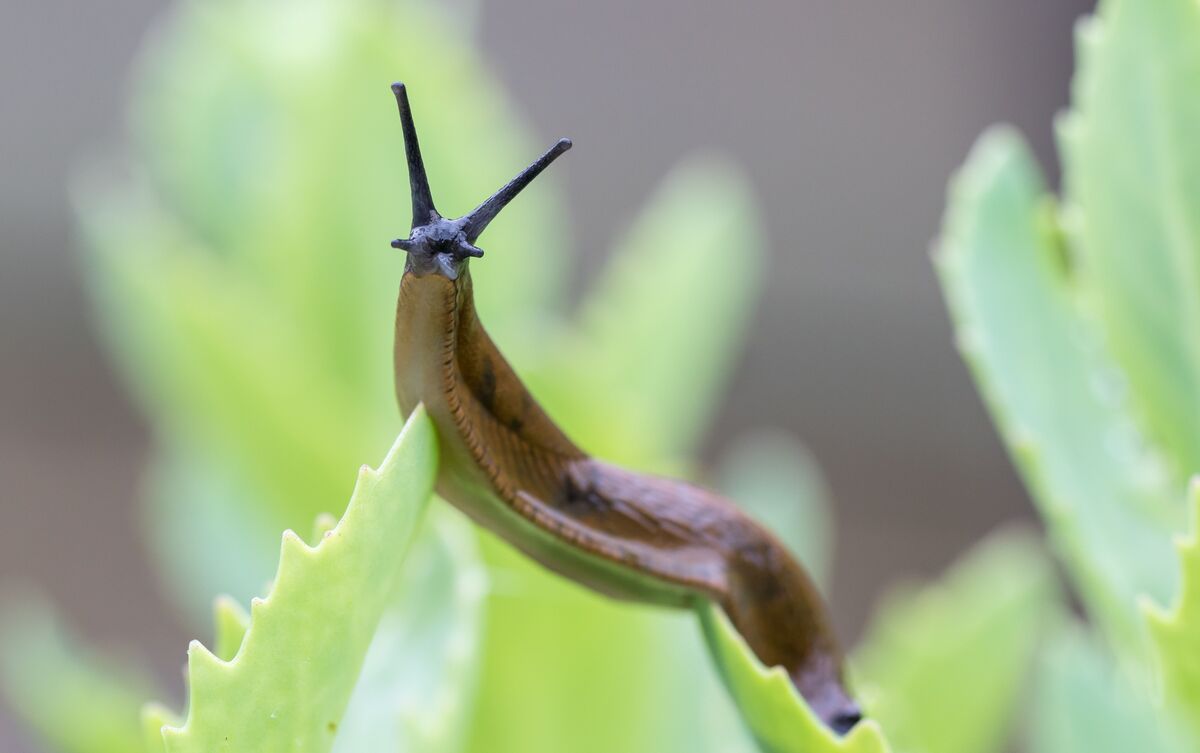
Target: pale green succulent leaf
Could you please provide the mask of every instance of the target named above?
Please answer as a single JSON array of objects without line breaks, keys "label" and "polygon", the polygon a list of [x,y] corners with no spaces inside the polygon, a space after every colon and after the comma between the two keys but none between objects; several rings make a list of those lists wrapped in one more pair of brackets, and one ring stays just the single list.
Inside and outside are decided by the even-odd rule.
[{"label": "pale green succulent leaf", "polygon": [[403,557],[430,496],[437,459],[437,444],[432,425],[421,409],[414,413],[377,471],[364,467],[342,520],[313,547],[288,530],[284,535],[277,574],[267,598],[252,601],[250,625],[234,658],[225,661],[194,640],[188,652],[189,706],[184,724],[162,728],[168,752],[193,751],[304,752],[330,750],[378,623],[399,582]]},{"label": "pale green succulent leaf", "polygon": [[314,546],[328,533],[335,527],[338,521],[336,517],[329,513],[322,513],[317,516],[314,522],[313,531],[309,540]]},{"label": "pale green succulent leaf", "polygon": [[1009,450],[1045,520],[1052,544],[1062,557],[1088,609],[1121,645],[1140,644],[1144,633],[1134,602],[1143,593],[1161,599],[1173,592],[1176,575],[1168,543],[1182,516],[1179,495],[1162,459],[1140,435],[1120,387],[1121,378],[1090,323],[1076,308],[1061,240],[1055,232],[1053,209],[1030,153],[1015,133],[1001,128],[984,135],[953,184],[937,264],[956,330],[957,342]]},{"label": "pale green succulent leaf", "polygon": [[[456,750],[466,716],[472,713],[486,575],[482,572],[469,524],[442,508],[427,513],[405,562],[399,586],[383,616],[338,732],[334,750],[354,753],[370,741],[396,749],[424,750],[439,753]],[[204,590],[234,584],[246,600],[264,589],[270,574],[257,553],[263,537],[274,538],[256,521],[254,505],[239,502],[237,485],[225,484],[194,457],[176,458],[154,477],[149,509],[157,515],[155,543],[165,548],[178,547],[184,551],[163,551],[159,557],[179,569],[164,580],[195,584],[195,596],[170,595],[189,604]],[[237,600],[221,596],[217,601],[215,655],[228,661],[241,644],[240,622],[243,612]],[[325,513],[317,518],[309,541],[315,545],[336,526],[337,519]],[[172,482],[181,490],[179,500],[169,493]],[[180,529],[180,540],[162,534]],[[211,557],[211,547],[224,552],[222,557]]]},{"label": "pale green succulent leaf", "polygon": [[974,547],[934,583],[895,590],[874,615],[863,644],[854,652],[853,677],[870,716],[879,720],[896,750],[914,753],[994,753],[1003,749],[1027,688],[1028,674],[1042,632],[1059,611],[1050,563],[1031,536],[1013,531],[1000,531]]},{"label": "pale green succulent leaf", "polygon": [[[398,427],[391,382],[391,333],[402,255],[386,244],[409,227],[408,192],[398,120],[387,87],[394,78],[407,82],[438,207],[450,215],[467,210],[514,174],[559,133],[523,138],[495,80],[433,4],[366,0],[184,2],[159,28],[139,68],[132,111],[137,165],[128,183],[92,187],[81,203],[102,324],[164,448],[147,511],[170,593],[205,615],[213,593],[228,592],[243,603],[269,576],[275,533],[282,526],[304,531],[331,499],[344,499],[356,464],[382,452]],[[488,256],[472,263],[476,298],[489,331],[523,374],[551,361],[553,374],[533,388],[580,443],[604,456],[662,469],[678,467],[703,430],[753,295],[759,255],[756,218],[740,185],[720,186],[720,165],[692,169],[704,185],[690,191],[678,177],[626,245],[626,256],[642,255],[658,289],[613,272],[600,299],[631,308],[631,323],[642,329],[660,299],[677,301],[663,313],[663,341],[678,341],[677,364],[650,352],[657,372],[625,381],[612,364],[638,363],[647,353],[645,338],[622,344],[612,323],[576,325],[546,315],[564,297],[561,207],[553,184],[571,164],[569,156],[537,181],[496,220],[480,242]],[[677,671],[677,656],[704,657],[693,626],[679,615],[609,602],[509,555],[489,556],[492,578],[477,719],[466,725],[480,751],[641,750],[729,720],[729,707],[709,669]],[[734,733],[703,736],[690,750],[733,750]],[[184,476],[195,504],[172,500],[169,490]],[[687,399],[672,389],[668,369],[691,380]],[[719,274],[733,240],[739,269]],[[174,460],[180,453],[204,460],[181,470]],[[709,308],[695,313],[690,295],[707,296]],[[579,366],[601,362],[583,382]],[[731,217],[747,221],[736,239]],[[553,336],[587,329],[587,338]],[[679,240],[663,243],[675,226]]]},{"label": "pale green succulent leaf", "polygon": [[1102,0],[1098,15],[1079,24],[1077,36],[1078,63],[1070,114],[1061,122],[1060,133],[1067,224],[1089,306],[1095,310],[1111,352],[1128,378],[1130,401],[1151,438],[1160,443],[1180,479],[1200,469],[1200,272],[1200,143],[1195,139],[1200,118],[1200,98],[1195,97],[1200,71],[1200,5],[1192,0]]}]

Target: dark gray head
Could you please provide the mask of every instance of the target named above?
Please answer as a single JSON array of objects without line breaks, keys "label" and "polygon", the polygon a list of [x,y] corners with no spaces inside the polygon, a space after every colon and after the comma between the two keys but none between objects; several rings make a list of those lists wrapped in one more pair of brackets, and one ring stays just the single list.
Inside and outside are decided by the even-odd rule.
[{"label": "dark gray head", "polygon": [[561,139],[544,154],[493,195],[469,213],[456,219],[444,219],[435,208],[423,162],[405,87],[402,83],[394,83],[392,88],[397,100],[403,128],[412,201],[412,227],[409,237],[392,241],[392,246],[408,252],[408,269],[418,275],[439,273],[452,280],[457,278],[469,257],[480,257],[484,252],[473,244],[497,214],[552,162],[573,145],[569,139]]}]

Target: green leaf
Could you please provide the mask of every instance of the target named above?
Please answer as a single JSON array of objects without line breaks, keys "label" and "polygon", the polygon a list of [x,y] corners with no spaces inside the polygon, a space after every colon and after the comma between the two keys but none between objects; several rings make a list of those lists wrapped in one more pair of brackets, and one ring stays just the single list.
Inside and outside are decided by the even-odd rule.
[{"label": "green leaf", "polygon": [[874,617],[866,639],[854,656],[854,678],[871,717],[879,720],[896,749],[924,753],[991,753],[1002,749],[1019,700],[1023,698],[1028,671],[1042,630],[1057,611],[1051,566],[1036,543],[1026,534],[1000,531],[975,546],[938,581],[919,589],[909,587],[892,593]]},{"label": "green leaf", "polygon": [[1170,610],[1163,610],[1147,601],[1143,603],[1143,613],[1148,624],[1158,659],[1158,665],[1169,705],[1179,712],[1179,718],[1189,722],[1196,740],[1200,742],[1200,479],[1193,479],[1189,492],[1192,514],[1192,528],[1188,537],[1179,539],[1176,544],[1182,575],[1179,592]]},{"label": "green leaf", "polygon": [[[474,694],[486,577],[475,552],[474,538],[468,523],[441,506],[428,513],[405,561],[398,588],[380,622],[334,742],[334,753],[370,750],[425,750],[446,753],[459,748]],[[233,598],[219,596],[214,606],[216,629],[213,653],[223,660],[231,660],[241,645],[250,618]],[[168,710],[153,704],[142,714],[150,736],[161,750],[161,729],[164,724],[181,725]],[[338,524],[331,514],[319,516],[311,541],[319,541]]]},{"label": "green leaf", "polygon": [[759,287],[763,257],[762,223],[744,176],[726,161],[710,158],[693,158],[671,172],[627,234],[620,240],[604,272],[589,291],[579,313],[579,322],[539,368],[534,355],[520,361],[532,365],[522,371],[546,409],[597,456],[627,465],[662,468],[663,461],[677,461],[692,452],[711,416],[740,348]]},{"label": "green leaf", "polygon": [[432,490],[438,449],[432,425],[421,409],[416,410],[377,472],[363,466],[346,512],[339,524],[311,548],[290,530],[284,534],[278,572],[268,597],[252,602],[250,626],[235,657],[223,661],[198,642],[190,644],[188,666],[190,697],[187,718],[182,726],[162,729],[167,751],[288,751],[292,753],[330,750],[375,630],[399,579],[403,556]]},{"label": "green leaf", "polygon": [[0,690],[15,714],[37,733],[48,748],[63,753],[130,753],[141,749],[142,738],[138,711],[145,699],[155,693],[154,685],[129,662],[119,661],[80,644],[67,632],[56,615],[38,601],[5,593],[3,612],[0,616]]},{"label": "green leaf", "polygon": [[1130,398],[1151,437],[1161,444],[1181,478],[1200,469],[1200,268],[1200,144],[1195,137],[1200,126],[1200,100],[1195,96],[1200,76],[1200,6],[1193,0],[1102,0],[1098,16],[1080,24],[1077,36],[1078,71],[1073,88],[1073,110],[1061,123],[1060,140],[1063,162],[1067,225],[1091,305],[1098,314],[1112,353],[1128,377]]},{"label": "green leaf", "polygon": [[827,585],[834,535],[826,485],[818,467],[808,451],[795,437],[783,432],[760,431],[738,437],[724,453],[720,462],[717,485],[723,493],[776,534],[805,566],[819,585]]},{"label": "green leaf", "polygon": [[1094,636],[1090,636],[1079,626],[1065,626],[1043,648],[1036,677],[1036,686],[1029,705],[1030,722],[1028,750],[1032,753],[1180,753],[1190,749],[1177,743],[1170,723],[1155,710],[1148,689],[1134,684],[1116,665],[1111,655]]},{"label": "green leaf", "polygon": [[1090,613],[1121,643],[1139,643],[1143,632],[1134,601],[1145,592],[1159,599],[1173,592],[1176,575],[1168,544],[1182,514],[1177,492],[1158,455],[1142,440],[1123,400],[1119,376],[1093,330],[1075,306],[1060,239],[1055,232],[1052,207],[1031,157],[1016,133],[1001,128],[984,135],[953,184],[937,265],[956,329],[959,348],[970,367],[1001,434],[1045,520],[1053,545],[1062,556]]},{"label": "green leaf", "polygon": [[[383,616],[336,738],[335,751],[353,751],[378,748],[454,751],[473,699],[486,576],[476,554],[470,525],[444,509],[434,509],[427,514],[404,564],[400,585]],[[179,570],[164,580],[192,585],[185,600],[189,603],[224,584],[234,586],[246,601],[268,581],[268,568],[262,567],[257,555],[263,530],[255,515],[255,507],[238,498],[239,488],[203,472],[197,457],[176,456],[168,467],[160,463],[151,487],[150,508],[163,516],[151,528],[160,534],[150,540],[158,547],[181,547],[184,551],[160,555],[164,561],[175,563]],[[214,654],[227,661],[242,642],[244,614],[236,599],[221,596],[217,601]],[[319,515],[310,541],[318,541],[337,524],[336,517]],[[157,739],[163,723],[147,722]],[[210,557],[213,548],[224,553],[219,559]],[[181,491],[172,496],[172,483]]]},{"label": "green leaf", "polygon": [[765,668],[745,643],[719,608],[708,603],[697,610],[710,651],[730,693],[739,707],[747,725],[755,736],[763,753],[881,753],[890,749],[876,721],[869,719],[860,722],[846,737],[838,738],[821,723],[798,694],[782,667]]},{"label": "green leaf", "polygon": [[231,661],[236,655],[241,646],[250,624],[250,616],[240,604],[228,596],[219,596],[214,603],[214,637],[213,654],[223,661]]}]

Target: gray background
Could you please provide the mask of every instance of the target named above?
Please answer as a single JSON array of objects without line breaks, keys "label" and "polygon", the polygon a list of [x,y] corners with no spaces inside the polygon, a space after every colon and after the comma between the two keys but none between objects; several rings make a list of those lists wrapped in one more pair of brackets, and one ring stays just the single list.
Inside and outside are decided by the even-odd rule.
[{"label": "gray background", "polygon": [[[739,159],[753,176],[772,239],[773,271],[745,357],[708,447],[717,448],[723,431],[778,424],[803,436],[823,466],[836,496],[839,534],[833,606],[842,632],[855,636],[879,591],[899,575],[933,574],[974,539],[1002,521],[1030,517],[1029,507],[956,354],[927,252],[942,210],[945,184],[979,132],[994,120],[1012,121],[1032,140],[1045,165],[1054,165],[1050,121],[1067,99],[1073,20],[1092,6],[1080,0],[906,0],[763,0],[756,2],[510,0],[485,4],[481,35],[486,50],[542,137],[570,133],[577,141],[566,180],[584,273],[600,266],[603,250],[668,167],[695,148],[716,147]],[[166,677],[176,677],[188,637],[156,597],[137,540],[132,504],[148,439],[95,344],[75,264],[71,220],[63,188],[74,164],[118,138],[126,71],[144,30],[163,4],[142,0],[5,2],[0,15],[0,574],[35,581],[50,591],[80,628],[107,645],[137,645]],[[0,750],[33,751],[0,708]]]}]

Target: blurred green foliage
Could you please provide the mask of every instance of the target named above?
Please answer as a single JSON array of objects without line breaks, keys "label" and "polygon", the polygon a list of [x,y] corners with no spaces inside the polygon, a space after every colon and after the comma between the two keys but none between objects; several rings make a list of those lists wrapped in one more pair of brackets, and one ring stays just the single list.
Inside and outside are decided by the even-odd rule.
[{"label": "blurred green foliage", "polygon": [[981,542],[937,583],[921,587],[897,588],[881,605],[870,634],[854,659],[860,690],[873,716],[879,720],[896,750],[929,753],[1004,750],[1015,709],[1011,704],[997,704],[997,698],[1013,699],[1021,696],[1029,663],[1040,638],[1059,615],[1060,607],[1049,563],[1031,536],[1002,529]]},{"label": "blurred green foliage", "polygon": [[4,593],[4,611],[0,613],[0,634],[4,641],[0,659],[0,683],[13,710],[40,734],[48,749],[65,753],[139,751],[141,736],[136,710],[157,691],[151,679],[131,667],[129,657],[109,656],[83,646],[67,632],[50,607],[31,594]]},{"label": "blurred green foliage", "polygon": [[938,264],[956,323],[959,347],[974,371],[996,421],[1045,518],[1049,534],[1094,617],[1120,641],[1135,641],[1141,620],[1131,606],[1138,594],[1149,593],[1161,598],[1173,589],[1175,566],[1168,542],[1175,525],[1182,486],[1166,476],[1163,465],[1136,429],[1121,387],[1121,376],[1084,319],[1069,285],[1062,238],[1056,231],[1054,210],[1026,150],[1012,132],[995,129],[982,139],[954,185]]},{"label": "blurred green foliage", "polygon": [[[401,428],[391,389],[391,326],[402,257],[385,246],[409,222],[400,133],[386,87],[394,77],[408,82],[439,204],[469,209],[537,152],[471,40],[471,8],[413,0],[182,0],[154,31],[135,73],[130,111],[131,158],[85,181],[78,195],[89,277],[104,338],[155,433],[143,502],[145,541],[164,591],[197,627],[216,618],[211,650],[191,645],[187,718],[145,701],[168,697],[134,667],[72,642],[47,609],[7,600],[0,641],[0,686],[51,750],[79,753],[173,750],[410,751],[441,753],[688,751],[998,753],[1017,729],[1035,753],[1114,750],[1177,751],[1200,738],[1172,716],[1195,716],[1195,540],[1181,548],[1183,579],[1169,540],[1184,525],[1183,480],[1196,466],[1196,338],[1200,252],[1200,156],[1188,139],[1200,120],[1188,86],[1200,76],[1200,7],[1189,0],[1108,0],[1082,28],[1074,109],[1062,126],[1066,195],[1055,204],[1016,134],[998,129],[985,136],[954,184],[937,262],[963,349],[1093,626],[1075,623],[1042,550],[1028,535],[1000,531],[963,557],[940,582],[906,586],[886,600],[850,663],[871,720],[841,740],[825,732],[781,673],[761,666],[716,609],[689,615],[608,601],[539,569],[435,499],[421,521],[433,460],[428,427],[416,416],[378,473],[355,469],[384,453]],[[753,197],[736,168],[707,155],[676,168],[617,244],[608,265],[574,308],[565,307],[569,258],[553,175],[539,180],[488,229],[488,257],[477,266],[476,296],[489,330],[551,414],[595,455],[642,469],[696,475],[693,454],[722,392],[761,282],[763,251]],[[779,534],[825,584],[833,530],[822,484],[795,439],[766,431],[734,441],[712,477]],[[277,567],[280,531],[313,529],[315,550],[288,533]],[[1165,705],[1155,704],[1153,658],[1164,668]]]}]

